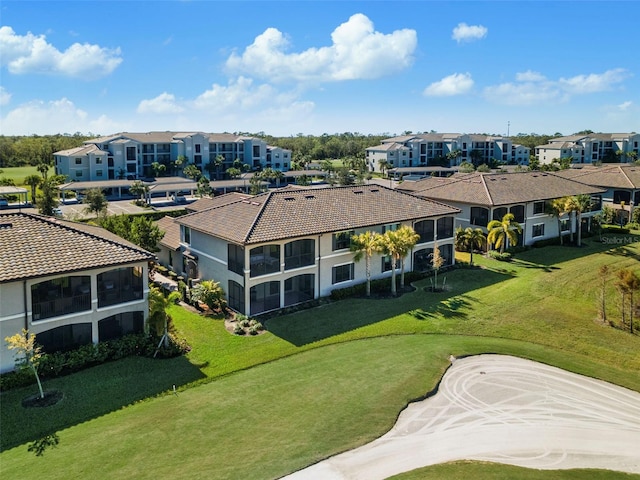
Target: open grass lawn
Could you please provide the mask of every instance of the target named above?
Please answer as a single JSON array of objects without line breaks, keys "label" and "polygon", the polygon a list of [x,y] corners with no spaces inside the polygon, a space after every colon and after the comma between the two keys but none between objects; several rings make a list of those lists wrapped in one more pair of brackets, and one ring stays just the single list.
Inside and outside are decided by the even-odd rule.
[{"label": "open grass lawn", "polygon": [[[598,267],[605,263],[615,269],[638,266],[639,244],[628,245],[607,253],[604,246],[589,239],[587,248],[551,247],[524,252],[513,263],[502,263],[473,256],[485,269],[458,269],[446,274],[446,293],[426,293],[427,280],[417,283],[417,290],[395,299],[351,299],[268,320],[268,332],[253,338],[228,335],[221,319],[200,317],[177,307],[170,308],[176,327],[185,334],[193,348],[186,359],[164,360],[126,359],[45,383],[45,388],[59,388],[66,396],[60,404],[40,411],[22,409],[18,402],[34,389],[10,391],[0,395],[3,452],[0,457],[3,478],[35,478],[45,471],[47,478],[275,478],[334,454],[367,442],[389,429],[406,403],[434,389],[448,363],[448,354],[505,353],[529,358],[613,382],[640,391],[640,337],[597,322]],[[430,473],[434,467],[411,473],[407,478],[514,478],[512,467],[490,466],[463,463],[443,466],[444,476]],[[25,446],[30,440],[56,431],[61,443],[36,459]],[[533,471],[520,478],[582,478],[579,474]],[[608,281],[609,318],[619,317],[613,277]],[[194,381],[204,383],[118,409],[140,399]],[[588,478],[624,478],[604,471],[601,477],[592,477]]]},{"label": "open grass lawn", "polygon": [[[16,186],[24,186],[24,180],[27,176],[32,175],[40,175],[40,174],[35,166],[25,166],[21,167],[9,167],[1,168],[2,173],[0,173],[0,177],[9,178],[13,180]],[[49,175],[54,175],[54,169],[52,166],[49,170]]]}]

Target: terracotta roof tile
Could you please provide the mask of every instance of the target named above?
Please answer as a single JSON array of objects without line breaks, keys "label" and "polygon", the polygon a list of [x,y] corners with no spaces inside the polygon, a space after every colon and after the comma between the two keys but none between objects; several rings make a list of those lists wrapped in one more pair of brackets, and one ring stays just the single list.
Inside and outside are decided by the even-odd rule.
[{"label": "terracotta roof tile", "polygon": [[252,244],[282,239],[340,231],[431,217],[459,213],[456,208],[377,185],[366,185],[334,188],[271,191],[254,197],[178,218],[177,222],[193,229],[239,244]]},{"label": "terracotta roof tile", "polygon": [[154,255],[119,238],[100,228],[24,213],[0,214],[0,283],[37,277],[142,261],[154,260]]},{"label": "terracotta roof tile", "polygon": [[554,173],[533,171],[532,172],[496,173],[474,173],[449,177],[437,182],[430,179],[421,180],[416,182],[413,192],[421,197],[435,199],[439,201],[491,206],[515,204],[582,194],[594,194],[603,193],[602,189],[568,179]]}]

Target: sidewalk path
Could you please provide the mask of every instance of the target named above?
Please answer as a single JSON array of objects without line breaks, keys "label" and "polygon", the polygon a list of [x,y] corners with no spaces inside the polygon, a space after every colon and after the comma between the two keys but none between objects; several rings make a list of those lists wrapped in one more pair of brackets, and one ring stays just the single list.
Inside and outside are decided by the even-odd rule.
[{"label": "sidewalk path", "polygon": [[497,355],[482,355],[456,360],[443,378],[437,394],[423,401],[409,405],[401,414],[391,431],[371,443],[328,459],[284,478],[291,480],[384,479],[393,475],[425,466],[464,459],[502,463],[537,469],[601,468],[640,474],[640,393],[524,359]]}]

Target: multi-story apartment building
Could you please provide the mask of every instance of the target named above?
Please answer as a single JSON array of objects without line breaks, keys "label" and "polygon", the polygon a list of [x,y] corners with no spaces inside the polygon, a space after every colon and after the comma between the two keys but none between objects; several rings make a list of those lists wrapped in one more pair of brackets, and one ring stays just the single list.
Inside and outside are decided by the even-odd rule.
[{"label": "multi-story apartment building", "polygon": [[385,160],[387,168],[440,166],[447,167],[456,166],[465,161],[478,165],[484,163],[488,164],[493,160],[505,164],[528,164],[530,149],[524,146],[513,143],[509,137],[451,133],[430,133],[428,134],[406,135],[383,140],[382,145],[366,148],[366,157],[370,171],[380,171],[380,161]]},{"label": "multi-story apartment building", "polygon": [[[27,329],[36,335],[36,341],[48,352],[71,349],[86,344],[113,339],[129,333],[143,333],[148,315],[148,262],[155,259],[154,255],[99,227],[24,213],[0,214],[0,322],[0,338],[13,335]],[[14,368],[14,354],[5,345],[0,348],[0,373]]]},{"label": "multi-story apartment building", "polygon": [[[454,263],[454,217],[460,210],[450,206],[377,185],[365,185],[331,188],[286,188],[252,196],[237,194],[229,194],[206,200],[206,206],[193,213],[178,218],[161,220],[161,226],[167,233],[160,245],[159,260],[189,280],[210,279],[218,280],[227,293],[229,306],[240,313],[254,315],[329,295],[333,289],[351,286],[366,281],[366,261],[356,262],[350,248],[352,235],[369,231],[381,233],[406,225],[412,227],[421,237],[405,261],[405,271],[422,271],[431,269],[431,256],[435,247],[439,248],[447,266]],[[371,279],[391,276],[391,262],[389,257],[376,253],[371,260]]]},{"label": "multi-story apartment building", "polygon": [[[284,171],[290,169],[291,151],[268,145],[264,140],[253,137],[231,134],[210,134],[199,132],[148,132],[146,133],[121,133],[109,136],[96,138],[86,141],[83,146],[54,153],[56,174],[66,175],[71,181],[89,181],[125,178],[152,177],[154,173],[152,165],[156,162],[165,166],[165,171],[169,173],[188,164],[193,164],[202,170],[205,175],[217,179],[224,178],[224,172],[235,165],[248,165],[252,171],[268,168]],[[181,166],[175,164],[182,160]]]},{"label": "multi-story apartment building", "polygon": [[584,134],[567,136],[550,139],[548,144],[537,146],[535,150],[536,159],[542,164],[549,164],[555,159],[561,159],[570,158],[572,163],[581,164],[604,162],[619,162],[623,163],[632,162],[637,159],[640,149],[640,134],[634,133],[599,133],[597,134]]}]

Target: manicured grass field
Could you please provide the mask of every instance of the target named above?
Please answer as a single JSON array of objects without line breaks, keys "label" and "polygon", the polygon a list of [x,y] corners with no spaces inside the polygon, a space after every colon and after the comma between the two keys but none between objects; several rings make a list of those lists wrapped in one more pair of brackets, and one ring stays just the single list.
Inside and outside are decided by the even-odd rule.
[{"label": "manicured grass field", "polygon": [[[40,175],[40,174],[35,166],[26,166],[22,167],[7,167],[0,169],[2,172],[0,175],[0,177],[8,178],[13,180],[16,186],[24,186],[24,180],[27,176],[32,175]],[[54,169],[52,166],[49,170],[49,175],[54,175]]]},{"label": "manicured grass field", "polygon": [[[640,248],[636,243],[606,253],[603,245],[589,239],[587,248],[551,247],[522,253],[514,263],[501,263],[473,256],[485,269],[459,269],[446,274],[447,292],[438,294],[424,292],[428,280],[417,283],[417,290],[395,299],[350,299],[267,321],[268,333],[254,337],[235,337],[226,332],[222,320],[197,316],[178,307],[170,308],[176,325],[194,347],[187,358],[168,360],[129,359],[46,382],[44,388],[58,388],[66,394],[61,404],[42,410],[24,409],[18,404],[33,388],[2,393],[0,414],[3,452],[0,456],[3,477],[34,478],[45,470],[48,478],[184,478],[275,478],[326,457],[370,441],[390,428],[403,406],[434,388],[448,363],[448,356],[492,352],[521,356],[613,382],[640,391],[640,337],[597,322],[598,267],[606,262],[613,269],[636,267]],[[27,442],[56,431],[61,443],[37,459],[26,448]],[[482,478],[484,465],[446,465],[446,478]],[[608,290],[610,319],[618,316],[612,276]],[[533,478],[579,478],[535,471]],[[171,392],[172,387],[195,381],[204,384]],[[426,469],[406,478],[436,478]],[[137,401],[165,390],[170,393],[145,401]],[[511,472],[510,467],[495,466],[497,472]],[[604,471],[602,478],[624,478]]]}]

